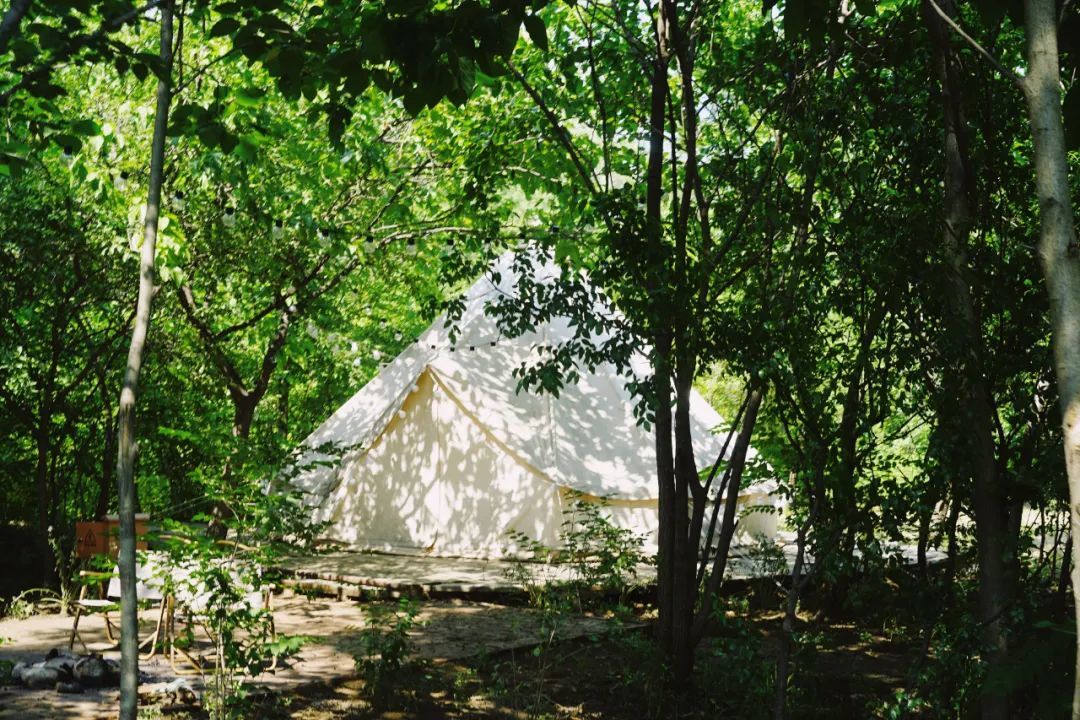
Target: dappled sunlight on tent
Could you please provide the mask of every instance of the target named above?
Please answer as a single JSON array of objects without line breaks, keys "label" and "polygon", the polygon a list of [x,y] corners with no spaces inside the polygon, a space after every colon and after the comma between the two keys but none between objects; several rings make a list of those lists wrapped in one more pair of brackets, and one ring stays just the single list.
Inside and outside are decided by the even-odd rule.
[{"label": "dappled sunlight on tent", "polygon": [[[491,558],[513,550],[507,533],[515,531],[555,548],[571,493],[608,505],[605,511],[615,524],[645,536],[646,551],[656,551],[657,513],[654,437],[637,423],[627,379],[606,363],[591,372],[579,367],[580,379],[563,387],[558,396],[517,391],[516,369],[540,360],[546,349],[572,339],[573,329],[559,317],[517,338],[501,337],[495,319],[483,311],[490,301],[515,297],[516,277],[509,252],[469,290],[454,341],[442,317],[306,439],[301,462],[327,461],[299,472],[293,483],[307,493],[316,519],[329,522],[326,537],[356,548]],[[696,392],[690,400],[695,453],[700,465],[711,464],[720,454],[725,438],[711,433],[725,423]],[[776,535],[776,514],[751,512],[739,522],[742,534]],[[739,504],[775,506],[779,503],[766,484],[744,489]],[[641,380],[648,368],[642,355],[633,361],[634,379]],[[559,270],[549,263],[534,270],[538,278],[553,275]],[[340,457],[325,451],[328,444],[337,447]]]}]

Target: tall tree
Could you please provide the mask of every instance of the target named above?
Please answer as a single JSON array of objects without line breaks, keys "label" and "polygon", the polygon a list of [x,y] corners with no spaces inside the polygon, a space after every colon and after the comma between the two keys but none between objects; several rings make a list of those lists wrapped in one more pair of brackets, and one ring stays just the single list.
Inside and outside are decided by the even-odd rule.
[{"label": "tall tree", "polygon": [[117,482],[119,505],[119,551],[118,562],[121,591],[121,681],[120,720],[136,720],[138,700],[138,601],[136,593],[135,520],[136,499],[135,468],[137,452],[135,423],[138,386],[155,289],[155,257],[162,186],[164,181],[165,145],[172,94],[173,48],[173,17],[171,0],[164,0],[159,9],[160,34],[159,61],[155,117],[150,162],[150,174],[140,259],[137,303],[123,384],[118,407],[118,443]]},{"label": "tall tree", "polygon": [[[1027,42],[1027,74],[1023,81],[1032,133],[1035,177],[1040,220],[1038,254],[1050,299],[1054,354],[1070,500],[1069,506],[1072,543],[1072,582],[1075,617],[1080,628],[1080,544],[1076,540],[1080,535],[1080,250],[1075,233],[1062,109],[1061,73],[1058,46],[1059,18],[1054,0],[1024,0],[1024,13]],[[1080,637],[1078,633],[1072,716],[1080,720]]]}]

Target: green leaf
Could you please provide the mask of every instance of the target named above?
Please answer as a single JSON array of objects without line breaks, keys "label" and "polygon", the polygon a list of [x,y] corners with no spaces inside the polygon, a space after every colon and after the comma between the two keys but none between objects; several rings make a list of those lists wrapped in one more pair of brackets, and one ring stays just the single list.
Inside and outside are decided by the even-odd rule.
[{"label": "green leaf", "polygon": [[524,26],[530,38],[535,45],[542,50],[546,51],[549,49],[549,45],[544,22],[538,15],[527,15],[524,19]]},{"label": "green leaf", "polygon": [[260,105],[265,97],[266,93],[265,89],[247,86],[237,89],[234,93],[233,98],[237,105],[244,107],[254,107]]},{"label": "green leaf", "polygon": [[73,122],[69,128],[74,132],[84,136],[96,136],[101,134],[101,128],[99,124],[89,119],[84,119]]},{"label": "green leaf", "polygon": [[211,37],[216,37],[229,36],[236,32],[240,29],[241,25],[237,19],[229,17],[225,17],[218,21],[211,29],[209,35]]}]

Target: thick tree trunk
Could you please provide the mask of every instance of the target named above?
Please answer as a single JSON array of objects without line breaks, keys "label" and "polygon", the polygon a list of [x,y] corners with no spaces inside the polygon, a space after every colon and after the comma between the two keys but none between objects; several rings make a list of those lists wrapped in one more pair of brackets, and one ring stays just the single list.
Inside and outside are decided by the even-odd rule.
[{"label": "thick tree trunk", "polygon": [[[972,506],[975,522],[979,569],[979,615],[983,628],[983,641],[988,653],[988,671],[993,672],[1005,662],[1008,652],[1002,617],[1009,595],[1006,553],[1008,544],[1007,510],[997,462],[993,431],[994,402],[983,364],[982,333],[969,282],[967,247],[972,223],[969,194],[974,185],[969,163],[962,95],[954,54],[948,40],[948,29],[932,7],[924,6],[924,15],[931,39],[941,91],[945,154],[943,253],[948,262],[947,319],[951,345],[962,349],[955,356],[956,387],[962,388],[962,408],[973,472]],[[981,715],[984,720],[1003,720],[1009,716],[1008,698],[984,691],[981,701]],[[945,13],[952,15],[954,10],[951,0],[947,0],[940,5]]]},{"label": "thick tree trunk", "polygon": [[[1028,71],[1024,82],[1032,132],[1036,185],[1040,211],[1040,236],[1038,254],[1049,294],[1056,377],[1060,399],[1064,445],[1070,500],[1071,538],[1080,537],[1080,380],[1080,260],[1073,223],[1061,103],[1061,83],[1057,35],[1058,29],[1054,0],[1024,0]],[[1080,542],[1072,545],[1073,562],[1072,577],[1075,613],[1080,621]],[[1080,650],[1078,646],[1072,717],[1080,720]]]},{"label": "thick tree trunk", "polygon": [[164,152],[171,94],[172,50],[172,4],[167,0],[160,6],[160,55],[162,63],[162,74],[157,84],[155,121],[151,155],[149,188],[140,261],[140,278],[135,318],[118,412],[118,446],[117,479],[119,503],[120,532],[118,561],[121,587],[121,675],[120,720],[137,720],[138,655],[135,541],[134,517],[136,505],[136,492],[134,480],[136,453],[135,416],[138,380],[143,358],[143,350],[149,326],[154,285],[154,270],[160,199],[163,180]]}]

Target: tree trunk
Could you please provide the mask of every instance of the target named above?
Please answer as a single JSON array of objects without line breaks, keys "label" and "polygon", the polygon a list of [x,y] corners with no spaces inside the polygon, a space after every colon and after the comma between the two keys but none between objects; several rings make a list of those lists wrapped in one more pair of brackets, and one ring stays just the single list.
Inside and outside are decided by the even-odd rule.
[{"label": "tree trunk", "polygon": [[116,477],[116,420],[111,412],[107,412],[103,452],[103,464],[98,496],[95,508],[95,518],[101,518],[107,514],[112,480]]},{"label": "tree trunk", "polygon": [[736,524],[737,500],[750,441],[764,394],[764,389],[756,384],[751,386],[750,393],[743,419],[730,459],[730,473],[725,497],[716,499],[724,502],[724,513],[717,544],[717,551],[707,578],[702,600],[694,621],[694,636],[695,642],[701,638],[704,633],[711,609],[712,598],[718,595],[724,575]]},{"label": "tree trunk", "polygon": [[798,529],[796,539],[796,553],[791,574],[791,583],[786,595],[785,612],[781,630],[774,694],[774,703],[773,714],[774,720],[783,720],[786,714],[786,694],[790,671],[791,641],[795,626],[800,593],[806,580],[803,575],[807,537],[809,531],[815,520],[821,500],[815,497],[813,506],[807,518]]},{"label": "tree trunk", "polygon": [[162,72],[157,84],[155,117],[150,166],[150,177],[140,261],[140,276],[135,318],[118,412],[118,447],[117,476],[120,528],[118,560],[121,590],[121,669],[120,720],[137,720],[138,656],[135,539],[134,519],[136,503],[136,492],[134,478],[136,454],[135,417],[138,381],[150,319],[154,284],[155,251],[163,173],[166,133],[171,96],[172,50],[172,3],[166,0],[160,5],[160,53]]},{"label": "tree trunk", "polygon": [[49,470],[48,466],[50,445],[49,426],[50,419],[46,413],[39,415],[37,428],[34,434],[36,449],[35,472],[35,484],[37,507],[36,530],[35,542],[41,565],[41,584],[48,587],[54,579],[55,563],[49,541],[50,510],[51,505],[48,488]]},{"label": "tree trunk", "polygon": [[[696,519],[692,522],[688,513],[691,509],[690,486],[699,482],[693,451],[690,418],[690,400],[694,370],[692,361],[681,358],[675,383],[676,396],[674,429],[675,433],[675,542],[673,563],[674,585],[672,667],[677,684],[689,685],[693,670],[695,641],[694,634],[694,608],[697,597],[696,575],[700,535],[701,518],[706,504],[699,498],[693,498],[693,511]],[[697,538],[691,535],[691,526],[698,528]]]},{"label": "tree trunk", "polygon": [[[674,569],[676,520],[678,509],[675,503],[675,475],[671,402],[672,369],[671,364],[672,337],[668,328],[659,326],[653,337],[655,355],[654,367],[655,411],[654,434],[657,468],[658,496],[657,622],[656,639],[662,653],[670,658],[672,651],[675,580]],[[661,2],[656,19],[657,47],[650,80],[649,145],[646,175],[646,240],[649,254],[657,259],[663,257],[661,209],[663,189],[664,134],[666,103],[668,95],[667,74],[670,58],[667,44],[668,24],[666,4]],[[660,301],[663,289],[652,282],[653,297]]]},{"label": "tree trunk", "polygon": [[[256,408],[263,394],[243,393],[231,393],[234,406],[234,416],[232,430],[233,436],[245,441],[249,438]],[[228,529],[226,522],[231,516],[230,508],[222,500],[218,499],[213,501],[210,511],[210,519],[207,529],[208,536],[217,540],[223,540],[227,537]],[[223,479],[227,486],[231,481],[233,470],[233,456],[235,449],[226,460],[223,472]]]},{"label": "tree trunk", "polygon": [[1059,597],[1064,601],[1068,593],[1071,563],[1070,562],[1072,550],[1072,537],[1069,536],[1065,544],[1062,556],[1062,563],[1057,582],[1057,592]]},{"label": "tree trunk", "polygon": [[[1059,393],[1070,502],[1071,538],[1080,537],[1080,424],[1080,260],[1074,231],[1061,104],[1061,84],[1057,35],[1058,31],[1054,0],[1024,0],[1028,71],[1024,81],[1032,134],[1036,185],[1040,211],[1040,235],[1038,253],[1049,295],[1055,367]],[[1075,611],[1080,622],[1080,542],[1072,545],[1072,580]],[[1072,717],[1080,720],[1080,655],[1078,651]]]},{"label": "tree trunk", "polygon": [[[927,2],[924,6],[924,17],[930,34],[934,60],[941,88],[945,154],[943,253],[948,262],[947,323],[951,344],[962,349],[955,356],[956,387],[962,389],[961,405],[973,469],[972,506],[975,522],[979,569],[979,617],[983,627],[983,641],[988,653],[988,672],[992,673],[1004,664],[1008,652],[1002,615],[1009,596],[1006,553],[1008,544],[1005,500],[998,469],[993,431],[994,402],[983,364],[982,331],[969,284],[967,248],[972,222],[969,194],[974,185],[969,162],[961,84],[945,24]],[[981,697],[981,715],[984,720],[1005,720],[1009,713],[1008,698],[984,691]],[[955,14],[951,0],[940,3],[945,14]]]},{"label": "tree trunk", "polygon": [[675,474],[672,441],[673,432],[670,399],[670,376],[659,367],[654,377],[656,396],[654,436],[657,466],[658,490],[658,519],[657,604],[658,616],[655,633],[657,642],[664,655],[670,657],[672,653],[675,588],[674,560],[675,554],[675,522],[676,510],[674,496]]}]

